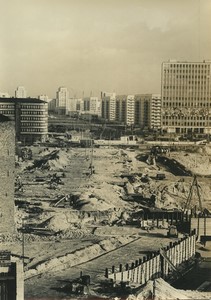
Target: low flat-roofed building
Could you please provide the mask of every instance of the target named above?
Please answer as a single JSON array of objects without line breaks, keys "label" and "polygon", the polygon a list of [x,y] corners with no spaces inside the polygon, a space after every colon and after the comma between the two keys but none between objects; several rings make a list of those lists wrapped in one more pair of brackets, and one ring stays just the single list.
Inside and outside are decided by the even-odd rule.
[{"label": "low flat-roofed building", "polygon": [[23,262],[18,259],[15,260],[11,255],[10,251],[0,251],[0,299],[3,300],[24,300],[24,283]]}]

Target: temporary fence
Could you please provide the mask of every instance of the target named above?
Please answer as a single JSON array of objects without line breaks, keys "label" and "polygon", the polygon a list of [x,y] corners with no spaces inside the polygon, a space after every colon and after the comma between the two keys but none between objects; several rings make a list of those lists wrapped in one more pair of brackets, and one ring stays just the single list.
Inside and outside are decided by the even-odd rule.
[{"label": "temporary fence", "polygon": [[124,267],[121,263],[117,269],[114,265],[109,271],[108,267],[105,271],[105,275],[106,277],[115,281],[129,282],[139,284],[144,284],[148,281],[159,277],[166,278],[169,274],[172,268],[176,268],[184,262],[187,261],[195,255],[196,250],[195,246],[196,242],[196,233],[194,229],[189,236],[184,237],[177,241],[169,243],[169,246],[163,248],[158,251],[149,254],[141,259],[137,260],[130,265],[126,264]]}]

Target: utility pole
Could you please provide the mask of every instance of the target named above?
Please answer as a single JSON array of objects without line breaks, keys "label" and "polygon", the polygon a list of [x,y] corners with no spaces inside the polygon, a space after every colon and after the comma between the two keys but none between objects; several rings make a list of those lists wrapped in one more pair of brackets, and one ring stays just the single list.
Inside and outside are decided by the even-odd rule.
[{"label": "utility pole", "polygon": [[25,244],[24,229],[25,229],[24,224],[24,218],[22,218],[22,255],[23,267],[24,269],[24,263],[25,249]]}]

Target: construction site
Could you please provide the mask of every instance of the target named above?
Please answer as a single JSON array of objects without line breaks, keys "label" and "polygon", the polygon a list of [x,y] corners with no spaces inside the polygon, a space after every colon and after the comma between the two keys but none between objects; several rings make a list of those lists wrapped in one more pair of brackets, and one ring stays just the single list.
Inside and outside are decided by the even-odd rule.
[{"label": "construction site", "polygon": [[[55,147],[55,142],[53,147],[40,145],[20,148],[16,153],[15,180],[15,230],[11,233],[1,234],[1,251],[11,250],[12,255],[22,259],[24,267],[24,279],[25,299],[50,299],[54,297],[58,299],[70,299],[75,297],[120,298],[139,299],[147,299],[157,290],[160,296],[162,288],[169,293],[164,296],[174,299],[195,299],[207,299],[211,290],[211,282],[207,279],[206,289],[202,289],[204,293],[179,291],[169,285],[175,282],[204,257],[209,257],[211,248],[209,244],[211,223],[210,213],[211,209],[210,195],[211,189],[210,179],[211,173],[211,147],[204,145],[178,148],[174,147],[148,146],[95,145],[87,142],[82,148],[73,146]],[[205,283],[199,281],[195,290]]]}]

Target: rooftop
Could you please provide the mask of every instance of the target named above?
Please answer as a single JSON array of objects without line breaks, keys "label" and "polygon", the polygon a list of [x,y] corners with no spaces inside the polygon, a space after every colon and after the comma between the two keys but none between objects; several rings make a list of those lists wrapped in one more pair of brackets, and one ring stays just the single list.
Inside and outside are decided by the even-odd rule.
[{"label": "rooftop", "polygon": [[0,97],[0,102],[4,102],[9,103],[7,102],[14,103],[47,103],[46,101],[35,98],[18,98],[12,97],[8,98],[4,97]]}]

